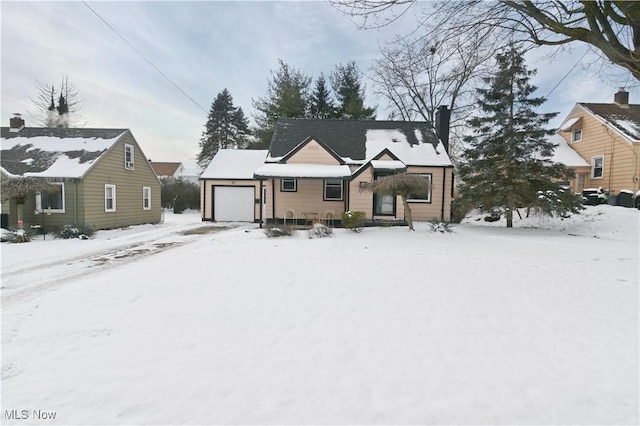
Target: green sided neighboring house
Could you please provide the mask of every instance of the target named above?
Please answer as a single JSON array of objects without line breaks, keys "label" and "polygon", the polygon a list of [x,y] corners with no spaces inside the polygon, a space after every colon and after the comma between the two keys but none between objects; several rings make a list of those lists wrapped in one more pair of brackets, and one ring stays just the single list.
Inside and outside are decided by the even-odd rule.
[{"label": "green sided neighboring house", "polygon": [[[161,186],[159,181],[136,140],[129,129],[43,128],[26,128],[21,118],[13,117],[10,127],[1,127],[0,173],[3,179],[25,176],[40,177],[59,186],[59,191],[48,194],[35,194],[26,199],[23,209],[23,222],[31,224],[44,225],[48,232],[66,224],[85,225],[98,229],[108,229],[140,224],[161,222],[162,213],[160,202]],[[14,202],[3,198],[2,209],[3,218],[11,225],[17,225],[17,208]]]}]

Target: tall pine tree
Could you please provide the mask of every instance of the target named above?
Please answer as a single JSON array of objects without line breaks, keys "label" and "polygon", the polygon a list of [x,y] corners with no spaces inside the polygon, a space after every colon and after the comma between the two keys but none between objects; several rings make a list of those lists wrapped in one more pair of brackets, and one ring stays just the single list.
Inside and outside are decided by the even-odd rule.
[{"label": "tall pine tree", "polygon": [[375,108],[364,107],[365,88],[361,83],[360,78],[360,74],[357,68],[355,61],[349,61],[346,66],[338,65],[331,76],[332,87],[338,102],[337,111],[337,117],[342,119],[367,120],[375,119]]},{"label": "tall pine tree", "polygon": [[307,111],[309,99],[309,87],[312,79],[300,71],[279,60],[279,69],[272,73],[272,78],[269,82],[266,96],[253,101],[253,105],[257,112],[254,118],[257,125],[255,132],[262,146],[267,147],[270,143],[276,123],[279,118],[298,118],[305,117]]},{"label": "tall pine tree", "polygon": [[548,138],[554,131],[543,128],[557,113],[538,114],[534,111],[547,100],[542,97],[531,97],[537,88],[529,83],[531,77],[536,72],[527,70],[522,53],[514,48],[496,56],[498,71],[492,76],[483,80],[489,87],[477,90],[479,97],[477,104],[482,114],[467,121],[473,133],[465,138],[466,146],[458,172],[461,182],[459,192],[462,199],[474,205],[480,205],[484,211],[504,213],[508,227],[513,227],[513,213],[516,208],[534,208],[551,215],[577,211],[580,207],[576,197],[561,186],[560,181],[567,181],[573,177],[573,172],[565,166],[551,161],[555,146]]},{"label": "tall pine tree", "polygon": [[324,119],[335,117],[335,108],[333,100],[331,97],[330,90],[327,85],[325,76],[321,73],[317,79],[313,93],[311,94],[309,110],[311,118]]},{"label": "tall pine tree", "polygon": [[240,107],[234,107],[232,96],[226,88],[218,94],[211,107],[205,129],[200,140],[200,152],[197,159],[200,166],[205,168],[220,148],[221,149],[236,147],[245,147],[249,134],[248,121]]}]

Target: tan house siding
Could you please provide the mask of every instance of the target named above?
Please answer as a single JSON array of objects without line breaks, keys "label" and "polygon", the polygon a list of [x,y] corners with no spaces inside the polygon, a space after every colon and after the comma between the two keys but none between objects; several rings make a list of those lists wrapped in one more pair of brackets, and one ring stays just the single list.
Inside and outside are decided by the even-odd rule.
[{"label": "tan house siding", "polygon": [[[431,174],[432,185],[430,202],[409,202],[412,213],[412,219],[420,221],[435,219],[440,219],[443,215],[445,220],[450,219],[450,207],[451,191],[453,168],[437,167],[409,167],[407,173],[424,174]],[[398,199],[398,215],[402,214],[404,218],[404,210],[401,199]]]},{"label": "tan house siding", "polygon": [[360,192],[360,182],[372,183],[373,179],[373,169],[369,167],[364,170],[350,182],[349,189],[350,196],[349,205],[349,210],[354,211],[360,211],[364,212],[367,219],[373,219],[373,194],[369,192]]},{"label": "tan house siding", "polygon": [[310,140],[310,141],[288,159],[287,159],[286,163],[295,164],[315,164],[330,165],[339,164],[339,161],[318,143],[314,140]]},{"label": "tan house siding", "polygon": [[[578,106],[567,119],[579,117],[582,119],[571,128],[560,133],[574,150],[591,165],[594,157],[604,156],[604,169],[602,178],[592,178],[590,169],[586,171],[585,187],[601,187],[616,196],[623,189],[635,191],[640,190],[640,183],[634,181],[634,176],[640,175],[640,144],[631,142],[597,118]],[[572,134],[574,129],[582,129],[582,140],[578,142],[572,142]],[[578,177],[571,182],[571,187],[579,191]],[[585,169],[576,170],[577,173],[585,173]]]},{"label": "tan house siding", "polygon": [[319,216],[323,215],[326,210],[333,210],[337,218],[344,211],[346,188],[347,184],[345,183],[343,189],[343,200],[339,201],[327,201],[323,200],[324,194],[324,179],[297,179],[297,192],[281,191],[281,179],[274,179],[276,195],[275,213],[276,217],[283,218],[285,209],[294,209],[299,219],[304,219],[304,212],[311,213],[315,213]]},{"label": "tan house siding", "polygon": [[[128,132],[101,158],[101,160],[88,172],[84,182],[83,194],[85,209],[85,223],[96,228],[106,229],[145,223],[156,223],[160,221],[162,212],[161,203],[161,186],[156,176],[138,145]],[[105,185],[116,185],[116,210],[112,212],[105,212]],[[134,146],[134,170],[125,169],[125,143]],[[143,210],[143,187],[151,187],[151,210]]]}]

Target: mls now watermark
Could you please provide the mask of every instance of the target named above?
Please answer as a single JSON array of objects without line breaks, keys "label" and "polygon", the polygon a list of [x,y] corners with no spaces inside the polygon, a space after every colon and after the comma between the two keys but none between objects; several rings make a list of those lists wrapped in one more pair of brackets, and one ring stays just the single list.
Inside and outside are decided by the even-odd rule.
[{"label": "mls now watermark", "polygon": [[12,410],[4,410],[4,420],[53,420],[56,418],[57,412],[53,411],[35,410],[25,410],[27,409],[19,410],[16,409]]}]

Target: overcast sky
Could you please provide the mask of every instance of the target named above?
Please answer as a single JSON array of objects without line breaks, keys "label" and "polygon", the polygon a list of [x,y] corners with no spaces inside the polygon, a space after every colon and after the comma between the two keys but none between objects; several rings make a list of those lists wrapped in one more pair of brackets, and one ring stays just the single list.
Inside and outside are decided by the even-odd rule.
[{"label": "overcast sky", "polygon": [[[334,10],[328,2],[93,2],[87,3],[127,41],[123,40],[82,2],[1,2],[1,55],[2,125],[6,127],[13,112],[23,113],[29,126],[37,125],[33,114],[35,110],[30,99],[37,96],[36,81],[58,85],[63,75],[67,75],[82,99],[82,115],[88,127],[115,128],[130,128],[146,155],[154,161],[175,161],[194,166],[199,142],[212,101],[225,87],[229,90],[236,106],[241,106],[250,119],[253,115],[252,100],[265,95],[271,70],[277,70],[279,59],[315,78],[323,71],[328,76],[337,65],[353,60],[365,73],[379,54],[379,47],[397,33],[405,33],[410,25],[406,19],[382,30],[360,30],[344,15]],[[557,126],[577,102],[612,102],[619,83],[605,82],[578,66],[549,97],[545,111],[560,111],[560,116],[553,124]],[[539,69],[534,84],[540,87],[538,95],[546,96],[574,65],[585,50],[584,46],[576,45],[572,54],[563,55],[552,62],[531,60],[527,66]],[[377,119],[388,118],[384,106],[373,96],[373,84],[364,79],[367,89],[366,105],[378,106]],[[129,46],[127,42],[192,98],[188,98]],[[639,87],[629,87],[631,103],[639,103]]]}]

